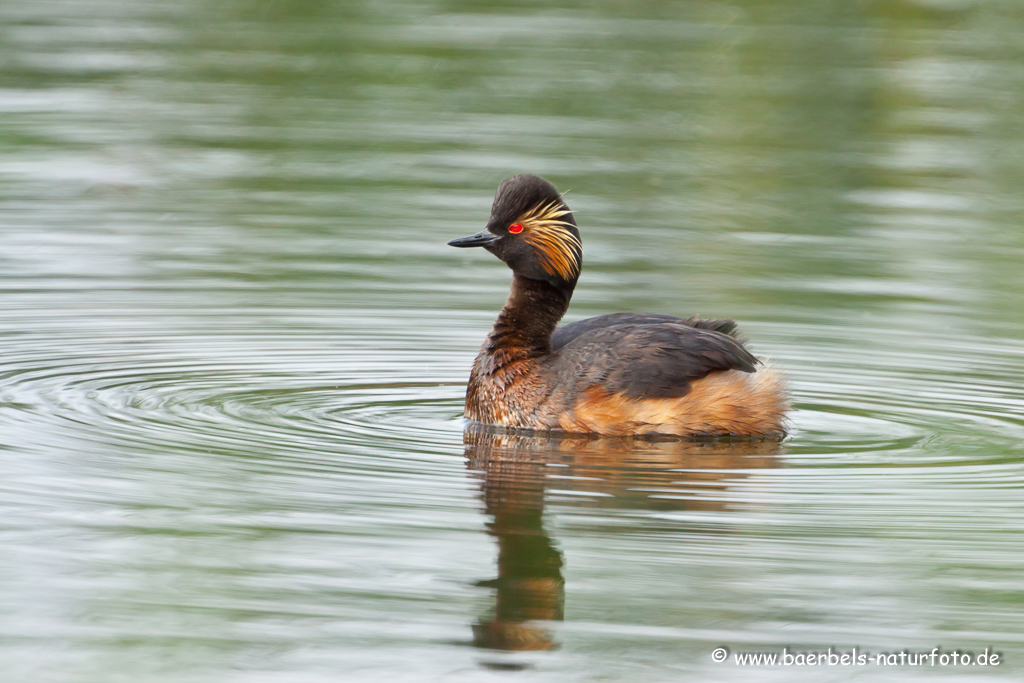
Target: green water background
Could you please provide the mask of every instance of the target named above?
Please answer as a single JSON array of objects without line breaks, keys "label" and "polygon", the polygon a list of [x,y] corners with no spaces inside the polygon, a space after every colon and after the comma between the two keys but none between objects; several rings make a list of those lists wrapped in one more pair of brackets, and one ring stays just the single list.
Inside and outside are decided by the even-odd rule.
[{"label": "green water background", "polygon": [[[1021,566],[1024,475],[1024,5],[1008,1],[736,2],[247,1],[7,1],[0,5],[0,661],[6,681],[647,680],[813,680],[1014,679],[1024,666]],[[481,229],[498,182],[516,172],[539,172],[562,188],[581,225],[587,261],[569,318],[626,310],[736,317],[758,353],[786,368],[792,380],[794,437],[774,457],[659,460],[647,453],[542,456],[542,468],[496,480],[463,444],[460,403],[469,364],[507,290],[508,269],[483,253],[455,252],[444,242]],[[565,604],[546,630],[557,650],[529,653],[488,650],[473,633],[494,609],[495,558],[506,532],[537,535],[539,558],[561,557]],[[743,669],[710,661],[715,648],[995,649],[1005,654],[999,669]],[[525,518],[493,506],[503,487],[523,494]]]}]

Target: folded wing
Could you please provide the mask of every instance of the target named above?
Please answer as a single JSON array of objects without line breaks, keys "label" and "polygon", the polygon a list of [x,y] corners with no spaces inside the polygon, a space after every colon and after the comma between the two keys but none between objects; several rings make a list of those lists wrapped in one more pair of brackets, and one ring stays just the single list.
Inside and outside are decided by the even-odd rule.
[{"label": "folded wing", "polygon": [[626,325],[637,326],[670,323],[720,332],[734,337],[738,335],[735,321],[728,319],[701,319],[694,317],[684,319],[674,316],[659,314],[614,313],[585,319],[563,326],[555,331],[552,337],[552,350],[557,350],[583,333],[606,327]]},{"label": "folded wing", "polygon": [[705,321],[652,315],[616,314],[573,323],[557,331],[553,343],[557,351],[553,359],[565,380],[579,388],[598,386],[605,390],[631,398],[668,398],[684,396],[689,392],[691,382],[718,371],[736,370],[749,373],[754,372],[759,361],[734,336],[735,324],[728,320]]}]

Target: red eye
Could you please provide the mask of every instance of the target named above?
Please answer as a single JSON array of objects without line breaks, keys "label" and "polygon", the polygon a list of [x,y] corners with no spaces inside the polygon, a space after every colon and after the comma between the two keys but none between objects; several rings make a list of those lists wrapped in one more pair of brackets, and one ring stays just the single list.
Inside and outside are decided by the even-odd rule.
[{"label": "red eye", "polygon": [[508,229],[508,232],[512,234],[517,234],[521,233],[524,229],[522,225],[518,223],[511,224]]}]

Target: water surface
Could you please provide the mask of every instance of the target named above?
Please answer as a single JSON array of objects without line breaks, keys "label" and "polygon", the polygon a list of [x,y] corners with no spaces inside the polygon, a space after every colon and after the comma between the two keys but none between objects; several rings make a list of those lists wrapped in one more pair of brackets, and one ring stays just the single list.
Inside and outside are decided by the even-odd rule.
[{"label": "water surface", "polygon": [[[5,681],[175,681],[793,680],[793,670],[713,663],[710,651],[843,647],[879,651],[996,648],[1004,657],[998,669],[816,669],[814,680],[1015,679],[1024,667],[1024,593],[1019,582],[1024,531],[1024,198],[1024,14],[1015,2],[784,2],[735,4],[579,2],[500,4],[490,0],[381,2],[12,2],[0,6],[0,653]],[[795,403],[792,437],[782,444],[696,444],[512,438],[462,430],[461,402],[471,360],[505,295],[510,272],[487,254],[452,250],[444,242],[481,229],[497,183],[515,172],[540,172],[566,191],[582,230],[587,260],[569,319],[623,310],[736,317],[756,350],[789,372]]]}]

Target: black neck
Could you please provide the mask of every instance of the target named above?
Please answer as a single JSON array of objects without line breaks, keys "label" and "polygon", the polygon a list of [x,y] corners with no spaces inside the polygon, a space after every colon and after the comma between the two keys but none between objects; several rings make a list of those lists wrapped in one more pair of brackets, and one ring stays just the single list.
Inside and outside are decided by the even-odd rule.
[{"label": "black neck", "polygon": [[492,351],[500,349],[520,358],[548,354],[551,349],[551,337],[559,321],[567,311],[572,294],[572,287],[560,288],[543,281],[530,279],[514,273],[510,294],[489,335],[487,348]]}]

